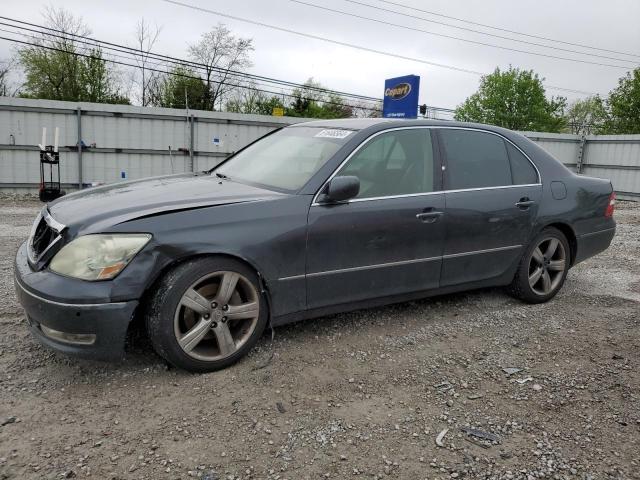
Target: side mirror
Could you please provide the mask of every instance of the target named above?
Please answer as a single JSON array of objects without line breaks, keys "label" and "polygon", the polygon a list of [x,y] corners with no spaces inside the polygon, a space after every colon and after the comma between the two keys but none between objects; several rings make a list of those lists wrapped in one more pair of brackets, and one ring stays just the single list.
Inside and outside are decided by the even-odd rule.
[{"label": "side mirror", "polygon": [[360,188],[360,182],[357,176],[336,176],[327,185],[323,201],[329,201],[338,202],[347,200],[355,197],[358,195]]}]

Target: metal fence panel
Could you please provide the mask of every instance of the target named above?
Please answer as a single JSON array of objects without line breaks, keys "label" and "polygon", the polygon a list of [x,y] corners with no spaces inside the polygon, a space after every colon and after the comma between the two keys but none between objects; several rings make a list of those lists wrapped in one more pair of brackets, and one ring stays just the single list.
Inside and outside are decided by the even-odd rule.
[{"label": "metal fence panel", "polygon": [[588,164],[618,166],[640,166],[640,135],[623,135],[619,136],[591,136],[587,137],[587,150]]},{"label": "metal fence panel", "polygon": [[640,185],[640,169],[634,170],[621,170],[615,166],[607,168],[586,165],[583,171],[585,175],[607,179],[611,180],[614,189],[617,193],[617,197],[621,199],[640,200],[640,192],[638,192],[638,185]]},{"label": "metal fence panel", "polygon": [[[31,188],[36,188],[40,182],[39,157],[39,153],[37,148],[25,149],[27,148],[14,148],[8,149],[0,146],[0,187],[11,187],[12,184],[30,184]],[[74,151],[69,157],[65,157],[65,161],[61,162],[61,177],[64,183],[77,183],[77,155]]]},{"label": "metal fence panel", "polygon": [[[61,178],[67,189],[76,187],[79,181],[78,151],[78,107],[81,111],[82,142],[89,148],[82,152],[82,183],[107,183],[127,179],[190,171],[192,163],[195,171],[213,167],[226,156],[276,128],[305,120],[300,118],[280,117],[171,109],[23,99],[0,97],[0,190],[36,189],[39,181],[39,165],[37,144],[41,142],[42,128],[47,127],[48,144],[52,144],[55,126],[60,129],[61,163]],[[579,135],[533,132],[522,132],[575,172],[583,142],[581,173],[611,180],[620,198],[640,199],[640,135],[590,135],[583,139]]]},{"label": "metal fence panel", "polygon": [[534,132],[521,132],[528,138],[534,141],[552,155],[564,164],[570,167],[575,167],[579,153],[580,137],[575,135]]}]

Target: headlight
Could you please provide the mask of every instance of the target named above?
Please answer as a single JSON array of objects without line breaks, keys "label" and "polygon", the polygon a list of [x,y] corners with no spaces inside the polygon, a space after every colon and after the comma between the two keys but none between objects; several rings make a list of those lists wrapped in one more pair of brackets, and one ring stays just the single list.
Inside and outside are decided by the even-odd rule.
[{"label": "headlight", "polygon": [[65,246],[55,255],[50,264],[49,268],[56,273],[86,280],[97,280],[112,279],[120,273],[130,261],[148,242],[151,238],[151,234],[92,234],[79,237]]}]

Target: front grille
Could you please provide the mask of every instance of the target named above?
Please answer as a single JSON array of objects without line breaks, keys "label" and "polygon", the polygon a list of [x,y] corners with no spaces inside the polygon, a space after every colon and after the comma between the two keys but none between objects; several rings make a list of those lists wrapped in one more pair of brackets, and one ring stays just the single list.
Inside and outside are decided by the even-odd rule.
[{"label": "front grille", "polygon": [[32,228],[28,243],[28,253],[29,259],[33,265],[39,261],[50,248],[61,239],[61,233],[66,227],[53,219],[45,208],[37,217]]},{"label": "front grille", "polygon": [[35,258],[40,257],[51,243],[54,241],[57,236],[57,232],[47,224],[43,216],[40,220],[36,227],[31,240],[31,247]]}]

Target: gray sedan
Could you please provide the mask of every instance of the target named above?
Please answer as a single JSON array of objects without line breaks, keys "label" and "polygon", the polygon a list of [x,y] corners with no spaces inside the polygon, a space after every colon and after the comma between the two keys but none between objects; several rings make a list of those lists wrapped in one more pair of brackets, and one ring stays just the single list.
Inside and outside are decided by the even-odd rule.
[{"label": "gray sedan", "polygon": [[357,119],[302,123],[275,131],[241,150],[210,171],[130,181],[70,194],[46,206],[35,221],[29,240],[18,249],[15,267],[15,285],[33,334],[44,344],[63,352],[92,358],[113,359],[123,356],[126,333],[133,321],[142,321],[158,355],[180,368],[201,372],[227,367],[247,353],[267,327],[344,311],[481,287],[504,286],[509,293],[529,303],[546,302],[555,296],[573,265],[608,248],[615,232],[613,190],[610,181],[575,175],[537,145],[515,132],[484,125],[448,122]]}]

